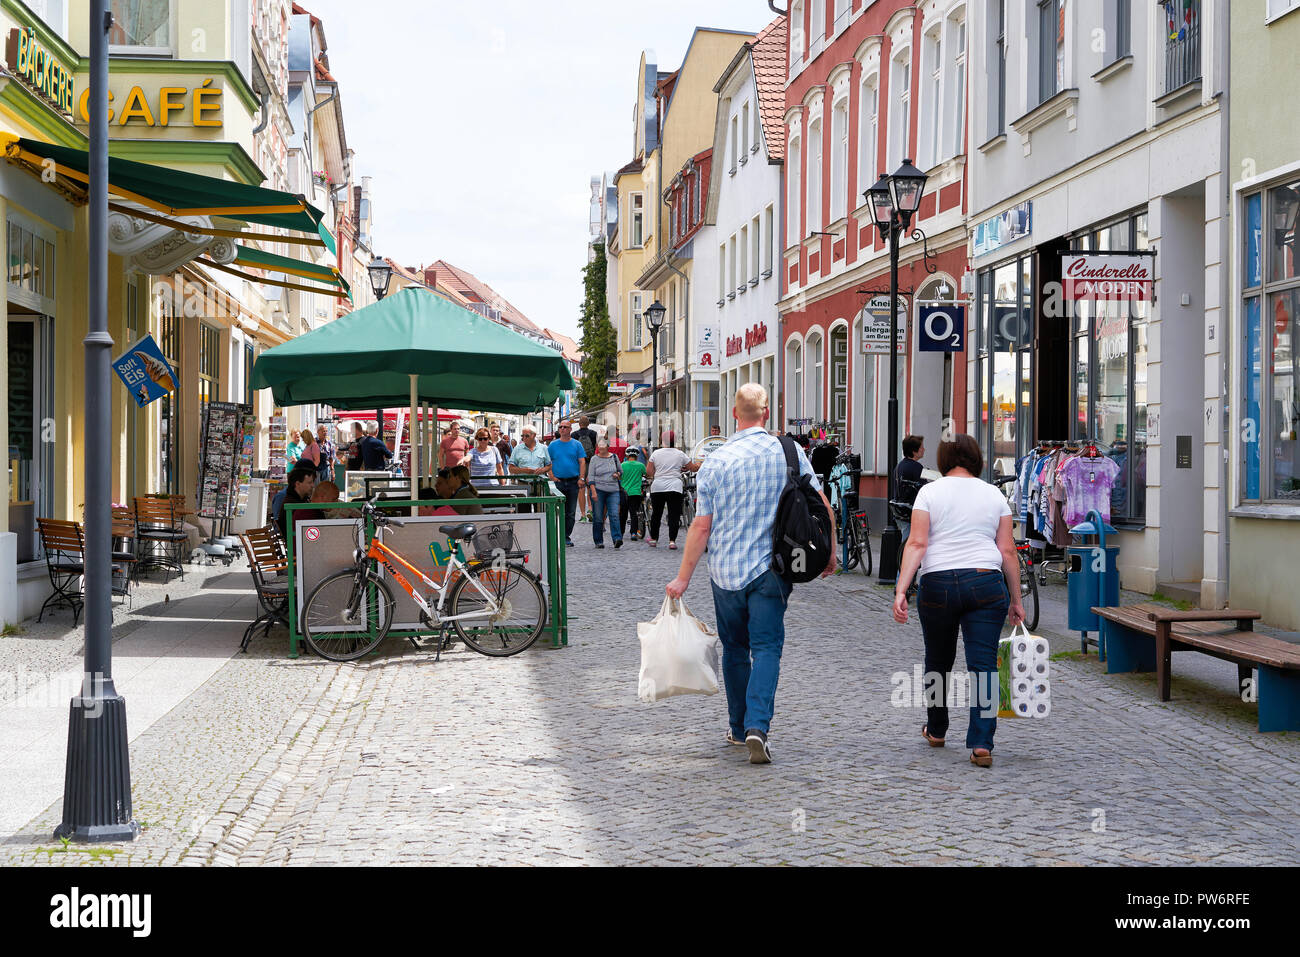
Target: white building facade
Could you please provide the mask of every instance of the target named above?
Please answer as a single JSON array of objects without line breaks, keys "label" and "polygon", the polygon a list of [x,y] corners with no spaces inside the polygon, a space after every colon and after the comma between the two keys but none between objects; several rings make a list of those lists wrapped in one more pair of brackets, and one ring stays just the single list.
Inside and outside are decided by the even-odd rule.
[{"label": "white building facade", "polygon": [[[783,141],[779,133],[769,139],[763,125],[763,95],[756,76],[755,47],[760,47],[758,63],[763,63],[761,46],[769,35],[781,46],[778,31],[768,30],[743,48],[714,87],[719,99],[713,153],[715,160],[708,196],[707,225],[697,238],[695,300],[696,316],[708,317],[717,332],[720,382],[720,430],[723,435],[733,434],[736,422],[730,414],[738,387],[750,382],[761,383],[773,399],[768,428],[777,427],[775,392],[779,335],[778,306],[780,279],[777,267]],[[769,114],[779,118],[783,103],[779,70],[775,84],[767,90]],[[775,62],[781,64],[783,56],[779,51]]]},{"label": "white building facade", "polygon": [[[967,415],[993,473],[1008,474],[1037,442],[1090,439],[1120,467],[1110,505],[1121,548],[1119,562],[1122,586],[1149,592],[1166,585],[1196,593],[1207,608],[1226,600],[1225,428],[1228,222],[1226,160],[1227,4],[1224,0],[1142,3],[1113,0],[980,1],[971,6],[970,61],[971,197],[970,207],[973,308],[969,311]],[[1073,303],[1062,297],[1063,262],[1079,253],[1115,253],[1153,266],[1153,298]]]}]

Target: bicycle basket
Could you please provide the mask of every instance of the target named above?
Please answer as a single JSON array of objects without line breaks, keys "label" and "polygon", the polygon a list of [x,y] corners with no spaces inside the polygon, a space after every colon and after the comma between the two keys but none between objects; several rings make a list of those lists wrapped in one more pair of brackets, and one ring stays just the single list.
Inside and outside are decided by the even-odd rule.
[{"label": "bicycle basket", "polygon": [[495,525],[479,527],[471,542],[477,560],[491,560],[499,555],[509,559],[525,558],[528,553],[520,547],[511,522]]}]

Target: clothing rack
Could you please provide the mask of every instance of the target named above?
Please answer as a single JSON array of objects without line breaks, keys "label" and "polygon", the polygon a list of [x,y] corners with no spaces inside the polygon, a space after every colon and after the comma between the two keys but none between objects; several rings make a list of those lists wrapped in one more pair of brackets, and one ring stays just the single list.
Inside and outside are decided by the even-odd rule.
[{"label": "clothing rack", "polygon": [[[1089,458],[1102,458],[1105,454],[1100,450],[1105,447],[1094,436],[1081,439],[1041,439],[1030,448],[1031,453],[1047,454],[1059,450],[1080,453]],[[1064,549],[1045,543],[1042,547],[1031,544],[1030,549],[1033,556],[1040,584],[1046,585],[1048,573],[1057,574],[1064,580],[1067,574],[1068,565]],[[1044,539],[1030,536],[1028,526],[1024,529],[1026,540],[1034,543]]]}]

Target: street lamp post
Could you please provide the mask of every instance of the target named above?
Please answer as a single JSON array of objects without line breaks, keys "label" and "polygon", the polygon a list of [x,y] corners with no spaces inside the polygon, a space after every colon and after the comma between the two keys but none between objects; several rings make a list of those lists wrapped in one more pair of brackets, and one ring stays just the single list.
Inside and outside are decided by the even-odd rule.
[{"label": "street lamp post", "polygon": [[89,78],[90,108],[88,166],[88,262],[87,266],[88,332],[84,340],[85,368],[85,555],[84,570],[85,664],[81,695],[71,700],[62,820],[53,834],[57,838],[88,842],[130,841],[140,833],[133,819],[125,700],[116,692],[111,673],[111,437],[110,365],[113,342],[107,326],[108,286],[108,33],[112,23],[108,0],[91,0],[89,18]]},{"label": "street lamp post", "polygon": [[652,385],[653,403],[652,448],[658,448],[661,442],[661,437],[659,433],[659,410],[657,368],[657,340],[658,334],[663,324],[666,308],[657,300],[645,310],[645,320],[652,336]]},{"label": "street lamp post", "polygon": [[[391,281],[392,267],[386,260],[376,256],[367,267],[372,290],[377,300],[382,301],[386,294]],[[378,437],[382,443],[384,436],[384,419],[382,410],[377,411]],[[398,451],[397,446],[400,441],[400,436],[395,436],[394,452]]]},{"label": "street lamp post", "polygon": [[910,158],[905,158],[899,169],[891,176],[881,173],[878,182],[864,193],[872,209],[873,218],[890,251],[890,351],[888,421],[887,525],[882,534],[879,580],[883,583],[893,582],[897,578],[900,532],[890,504],[896,497],[896,468],[900,438],[899,434],[897,384],[898,362],[897,333],[899,248],[902,237],[906,234],[919,207],[927,176],[913,165]]}]

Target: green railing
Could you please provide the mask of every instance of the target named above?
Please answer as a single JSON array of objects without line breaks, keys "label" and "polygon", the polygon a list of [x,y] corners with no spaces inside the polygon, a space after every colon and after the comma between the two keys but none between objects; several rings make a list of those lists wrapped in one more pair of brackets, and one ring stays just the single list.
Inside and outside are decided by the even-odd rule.
[{"label": "green railing", "polygon": [[[546,591],[549,608],[546,630],[550,632],[552,649],[568,645],[565,528],[564,499],[546,495],[514,498],[486,499],[479,503],[489,507],[542,506],[543,526],[547,563]],[[299,658],[302,639],[299,631],[295,553],[296,535],[290,534],[286,543],[288,562],[288,610],[290,638],[290,658]],[[406,518],[412,508],[465,505],[466,499],[450,500],[384,500],[375,504],[382,513],[393,509]],[[289,527],[293,529],[292,512],[305,509],[314,509],[326,513],[357,509],[360,503],[350,502],[288,504],[284,506],[289,515]],[[453,521],[487,525],[492,521],[492,515],[440,516],[447,524]],[[403,638],[427,634],[426,630],[391,630],[387,636]],[[366,520],[365,535],[367,546],[372,539],[375,529],[372,521]],[[537,476],[511,476],[517,478],[538,480]]]}]

